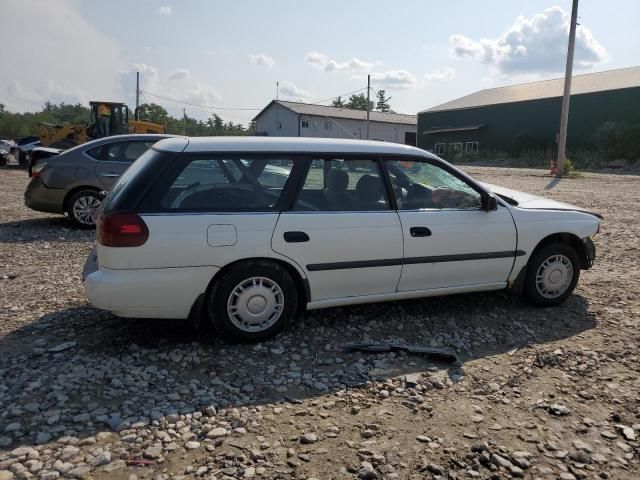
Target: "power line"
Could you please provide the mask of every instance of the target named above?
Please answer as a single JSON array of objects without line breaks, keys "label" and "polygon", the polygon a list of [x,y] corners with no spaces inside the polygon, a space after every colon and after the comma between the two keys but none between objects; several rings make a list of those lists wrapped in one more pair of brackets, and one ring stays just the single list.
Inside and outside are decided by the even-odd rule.
[{"label": "power line", "polygon": [[193,107],[204,108],[209,109],[220,110],[243,111],[257,111],[262,110],[262,108],[244,107],[225,107],[196,104],[170,98],[145,91],[140,92],[147,95],[176,103]]},{"label": "power line", "polygon": [[368,88],[364,87],[357,90],[350,92],[338,95],[335,96],[324,100],[321,100],[313,102],[313,104],[318,104],[333,100],[343,96],[345,97],[362,91],[367,89]]},{"label": "power line", "polygon": [[[250,123],[250,119],[248,122],[246,117],[238,115],[236,115],[228,113],[223,113],[222,116],[226,118],[231,117],[242,120],[248,123]],[[208,110],[207,110],[200,108],[191,108],[190,111],[194,111],[208,114],[208,115],[212,113]],[[146,102],[151,103],[151,99],[148,98],[144,91],[140,91],[141,96],[145,99]]]}]

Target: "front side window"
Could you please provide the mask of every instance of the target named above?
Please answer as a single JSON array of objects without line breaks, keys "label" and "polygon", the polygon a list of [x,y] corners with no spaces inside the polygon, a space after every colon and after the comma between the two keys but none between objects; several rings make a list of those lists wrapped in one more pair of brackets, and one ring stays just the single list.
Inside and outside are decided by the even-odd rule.
[{"label": "front side window", "polygon": [[180,171],[162,196],[161,207],[166,210],[209,211],[263,211],[274,210],[281,196],[294,164],[292,159],[249,158],[217,158],[192,160]]},{"label": "front side window", "polygon": [[337,159],[313,159],[302,188],[294,206],[294,210],[303,211],[373,211],[389,209],[389,204],[377,163],[372,160]]},{"label": "front side window", "polygon": [[387,165],[399,210],[430,209],[444,209],[448,208],[461,209],[475,209],[481,207],[481,194],[464,181],[439,166],[424,162],[414,161],[388,161]]}]

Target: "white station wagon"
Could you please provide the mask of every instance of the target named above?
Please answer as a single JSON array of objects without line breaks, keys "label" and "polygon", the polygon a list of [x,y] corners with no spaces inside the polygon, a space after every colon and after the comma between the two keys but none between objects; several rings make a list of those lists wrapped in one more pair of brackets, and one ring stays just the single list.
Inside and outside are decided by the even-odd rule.
[{"label": "white station wagon", "polygon": [[574,291],[581,269],[590,269],[596,252],[591,238],[599,231],[600,216],[571,205],[482,184],[441,159],[423,150],[402,145],[369,141],[287,138],[173,138],[158,142],[123,174],[103,203],[97,222],[97,248],[89,257],[83,275],[86,293],[92,304],[122,317],[208,319],[224,337],[251,342],[272,336],[289,324],[301,308],[311,309],[478,291],[514,289],[537,307],[562,303]]}]

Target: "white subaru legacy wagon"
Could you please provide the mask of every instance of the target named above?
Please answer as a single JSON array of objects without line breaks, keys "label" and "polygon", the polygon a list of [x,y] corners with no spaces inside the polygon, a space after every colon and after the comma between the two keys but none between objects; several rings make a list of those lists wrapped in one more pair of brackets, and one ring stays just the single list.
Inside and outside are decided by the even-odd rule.
[{"label": "white subaru legacy wagon", "polygon": [[368,141],[290,138],[193,138],[177,137],[159,141],[123,174],[104,201],[97,219],[97,246],[88,259],[83,276],[86,293],[92,305],[124,317],[185,319],[193,317],[210,321],[221,335],[235,340],[258,341],[280,332],[301,310],[470,292],[513,289],[537,307],[561,304],[573,291],[582,269],[590,269],[596,253],[592,238],[599,230],[600,216],[574,206],[480,183],[445,161],[425,151],[405,145]]}]

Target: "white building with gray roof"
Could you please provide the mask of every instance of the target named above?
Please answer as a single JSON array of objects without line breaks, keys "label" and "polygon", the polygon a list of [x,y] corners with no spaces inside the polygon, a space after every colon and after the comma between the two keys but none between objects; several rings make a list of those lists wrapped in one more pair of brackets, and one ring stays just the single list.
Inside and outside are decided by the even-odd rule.
[{"label": "white building with gray roof", "polygon": [[[254,119],[257,135],[281,137],[300,137],[366,139],[366,111],[278,100],[272,100]],[[417,119],[416,115],[411,115],[373,111],[370,113],[369,132],[369,139],[402,144],[416,145]]]}]

